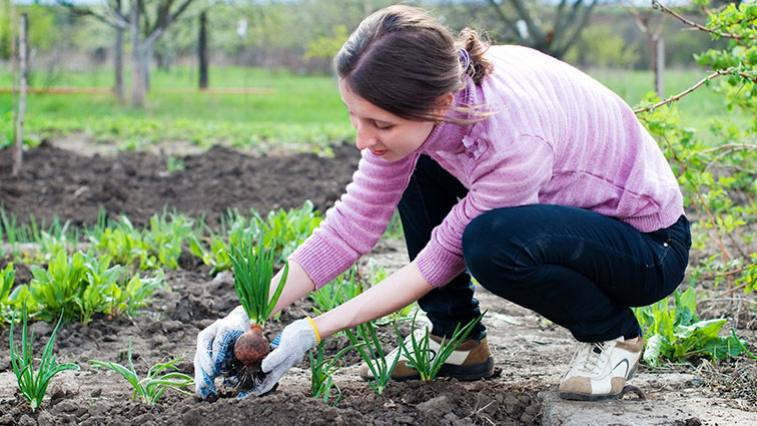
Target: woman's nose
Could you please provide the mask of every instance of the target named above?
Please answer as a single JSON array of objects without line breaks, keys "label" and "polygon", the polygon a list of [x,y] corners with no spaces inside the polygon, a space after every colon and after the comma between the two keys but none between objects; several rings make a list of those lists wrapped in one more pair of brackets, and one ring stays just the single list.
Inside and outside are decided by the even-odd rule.
[{"label": "woman's nose", "polygon": [[357,128],[356,141],[356,145],[359,150],[369,148],[375,145],[377,141],[374,135],[366,130],[365,126],[360,126]]}]

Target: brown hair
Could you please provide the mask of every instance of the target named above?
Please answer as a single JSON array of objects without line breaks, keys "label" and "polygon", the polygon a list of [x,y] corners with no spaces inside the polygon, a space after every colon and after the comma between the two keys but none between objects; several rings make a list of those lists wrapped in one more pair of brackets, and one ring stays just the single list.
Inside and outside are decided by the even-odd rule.
[{"label": "brown hair", "polygon": [[[434,103],[443,95],[463,88],[465,84],[465,75],[469,75],[477,85],[492,68],[492,64],[483,56],[488,46],[482,42],[475,31],[467,28],[461,31],[459,39],[455,40],[450,31],[422,9],[401,5],[395,5],[380,10],[365,18],[344,44],[334,59],[334,67],[339,77],[344,79],[353,92],[380,108],[405,119],[424,120],[435,120],[444,119],[431,112],[438,106]],[[470,63],[467,69],[463,69],[460,48],[468,52]],[[466,106],[464,110],[468,112],[476,111],[476,107]]]}]

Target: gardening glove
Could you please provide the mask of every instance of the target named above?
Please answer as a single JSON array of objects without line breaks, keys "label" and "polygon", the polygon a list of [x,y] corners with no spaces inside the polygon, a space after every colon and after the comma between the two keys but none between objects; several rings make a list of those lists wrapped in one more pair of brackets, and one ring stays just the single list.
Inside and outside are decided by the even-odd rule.
[{"label": "gardening glove", "polygon": [[277,347],[262,360],[261,369],[266,375],[264,379],[249,392],[254,395],[260,396],[270,391],[290,368],[302,361],[306,352],[318,344],[321,339],[316,325],[312,318],[308,317],[295,321],[285,327],[280,336],[280,340]]},{"label": "gardening glove", "polygon": [[228,370],[232,362],[234,345],[236,341],[249,327],[249,319],[242,306],[238,306],[225,317],[216,321],[201,331],[197,337],[197,346],[194,361],[196,395],[203,399],[217,396],[214,380],[218,375]]}]

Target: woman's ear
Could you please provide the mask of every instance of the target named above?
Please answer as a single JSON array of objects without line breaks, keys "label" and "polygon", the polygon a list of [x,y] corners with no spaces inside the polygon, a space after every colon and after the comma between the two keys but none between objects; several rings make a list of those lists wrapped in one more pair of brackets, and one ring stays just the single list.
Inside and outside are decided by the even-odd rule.
[{"label": "woman's ear", "polygon": [[454,97],[454,92],[449,92],[443,95],[442,95],[435,101],[436,107],[434,112],[436,116],[441,117],[445,117],[450,107],[453,105],[455,96]]}]

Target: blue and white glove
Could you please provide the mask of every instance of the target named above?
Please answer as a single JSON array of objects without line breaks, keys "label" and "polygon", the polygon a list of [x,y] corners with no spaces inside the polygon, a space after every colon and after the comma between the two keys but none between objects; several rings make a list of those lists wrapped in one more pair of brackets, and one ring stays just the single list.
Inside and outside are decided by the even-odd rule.
[{"label": "blue and white glove", "polygon": [[262,360],[261,369],[266,375],[264,379],[249,392],[254,395],[260,396],[270,391],[290,368],[302,361],[306,352],[318,344],[321,338],[313,318],[307,317],[293,322],[284,328],[279,338],[274,341],[279,340],[277,347]]},{"label": "blue and white glove", "polygon": [[218,396],[214,381],[217,376],[229,369],[233,358],[234,345],[239,336],[246,332],[249,327],[249,319],[242,306],[238,306],[225,317],[216,321],[198,334],[197,339],[197,345],[194,362],[196,394],[202,399]]}]

